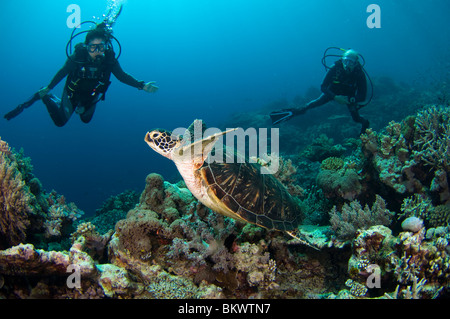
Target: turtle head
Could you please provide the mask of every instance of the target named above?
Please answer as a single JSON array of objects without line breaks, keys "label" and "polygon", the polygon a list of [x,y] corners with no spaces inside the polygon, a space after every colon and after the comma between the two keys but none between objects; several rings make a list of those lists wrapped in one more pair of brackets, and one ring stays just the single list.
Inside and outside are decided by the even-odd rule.
[{"label": "turtle head", "polygon": [[174,135],[169,131],[160,129],[156,129],[149,132],[145,135],[145,142],[154,150],[158,153],[172,160],[173,159],[172,155],[174,150],[178,149],[182,144],[182,140],[178,136]]}]

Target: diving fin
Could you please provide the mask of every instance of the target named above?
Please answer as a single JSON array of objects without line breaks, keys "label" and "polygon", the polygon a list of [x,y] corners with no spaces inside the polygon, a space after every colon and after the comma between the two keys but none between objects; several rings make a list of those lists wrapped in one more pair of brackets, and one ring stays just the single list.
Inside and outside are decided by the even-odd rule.
[{"label": "diving fin", "polygon": [[288,120],[292,118],[294,114],[293,113],[293,109],[283,109],[285,110],[276,111],[272,112],[269,114],[273,125],[279,124]]},{"label": "diving fin", "polygon": [[35,102],[40,99],[39,92],[36,92],[34,95],[25,102],[17,106],[16,108],[4,115],[4,117],[6,120],[10,120],[13,118],[14,118],[20,114],[26,108],[30,107]]}]

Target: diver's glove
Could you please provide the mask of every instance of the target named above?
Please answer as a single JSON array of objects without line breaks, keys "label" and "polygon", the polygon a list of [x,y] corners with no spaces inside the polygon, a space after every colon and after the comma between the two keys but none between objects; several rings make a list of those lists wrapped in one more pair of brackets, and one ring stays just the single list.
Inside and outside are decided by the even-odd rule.
[{"label": "diver's glove", "polygon": [[146,83],[145,84],[143,88],[144,91],[150,93],[154,93],[160,88],[157,86],[152,84],[156,83],[155,81],[151,81]]}]

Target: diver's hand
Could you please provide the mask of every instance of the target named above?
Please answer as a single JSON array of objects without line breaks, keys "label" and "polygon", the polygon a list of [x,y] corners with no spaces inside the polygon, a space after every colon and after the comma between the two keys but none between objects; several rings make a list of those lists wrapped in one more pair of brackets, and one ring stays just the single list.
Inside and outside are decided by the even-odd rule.
[{"label": "diver's hand", "polygon": [[349,103],[348,98],[349,97],[341,95],[337,95],[334,97],[334,101],[338,102],[337,103],[345,105]]},{"label": "diver's hand", "polygon": [[159,88],[159,87],[152,84],[156,83],[155,81],[151,81],[151,82],[146,83],[143,88],[144,91],[150,93],[155,93]]},{"label": "diver's hand", "polygon": [[38,93],[41,99],[50,92],[50,89],[48,87],[44,87],[38,91]]}]

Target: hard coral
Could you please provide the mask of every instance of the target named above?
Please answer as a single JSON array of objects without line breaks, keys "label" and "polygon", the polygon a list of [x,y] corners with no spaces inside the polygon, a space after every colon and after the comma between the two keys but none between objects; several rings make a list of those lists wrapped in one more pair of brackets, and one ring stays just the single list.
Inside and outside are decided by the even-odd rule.
[{"label": "hard coral", "polygon": [[426,217],[426,221],[427,221],[429,226],[432,227],[444,226],[448,226],[450,222],[450,207],[447,205],[439,205],[435,207],[434,208],[434,209],[429,211]]},{"label": "hard coral", "polygon": [[[353,243],[353,251],[348,266],[349,275],[355,281],[365,284],[369,277],[374,275],[373,269],[377,269],[377,274],[379,282],[379,287],[373,291],[379,295],[384,293],[384,298],[436,298],[443,289],[448,289],[450,282],[450,272],[448,267],[450,259],[445,247],[449,244],[442,236],[425,241],[425,229],[423,228],[416,232],[401,232],[398,237],[394,237],[391,230],[383,226],[374,226],[366,230],[359,232]],[[393,293],[388,291],[393,283],[398,285]]]},{"label": "hard coral", "polygon": [[[399,123],[391,121],[383,133],[377,134],[370,129],[361,136],[363,152],[377,172],[381,182],[399,193],[424,193],[429,191],[439,193],[441,203],[448,203],[450,199],[450,193],[447,177],[450,167],[450,140],[449,136],[450,130],[450,124],[449,107],[431,105],[417,113],[415,117],[411,116]],[[429,178],[430,172],[434,175],[433,179]]]},{"label": "hard coral", "polygon": [[450,106],[440,106],[432,105],[417,113],[415,124],[416,130],[416,134],[414,143],[415,149],[414,153],[419,156],[420,160],[424,162],[428,165],[437,168],[443,168],[448,172],[450,168]]},{"label": "hard coral", "polygon": [[343,159],[338,157],[328,157],[322,161],[320,168],[323,170],[328,170],[337,171],[342,168],[343,168],[345,163]]},{"label": "hard coral", "polygon": [[[274,175],[287,189],[289,193],[293,196],[302,197],[304,192],[304,190],[298,185],[297,176],[298,169],[296,165],[292,161],[291,159],[286,159],[280,156],[277,160],[279,161],[279,168]],[[271,155],[274,156],[276,155]]]}]

